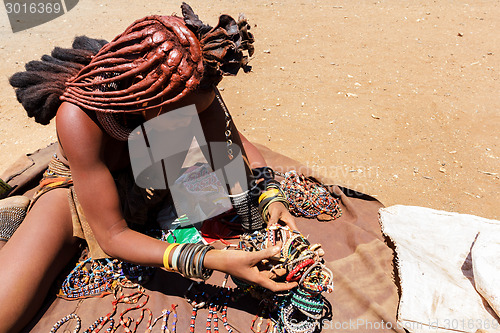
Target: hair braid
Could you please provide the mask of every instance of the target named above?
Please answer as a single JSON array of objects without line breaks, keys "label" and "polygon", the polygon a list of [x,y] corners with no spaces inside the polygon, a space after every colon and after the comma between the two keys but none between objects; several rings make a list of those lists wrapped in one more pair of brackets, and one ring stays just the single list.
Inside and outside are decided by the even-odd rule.
[{"label": "hair braid", "polygon": [[75,37],[71,50],[57,47],[52,51],[51,55],[43,55],[39,61],[30,61],[25,66],[26,71],[15,73],[9,80],[10,84],[15,88],[17,100],[23,105],[29,117],[34,117],[36,122],[45,125],[54,117],[61,102],[60,97],[64,92],[65,88],[65,82],[91,61],[91,57],[97,53],[107,42],[103,40],[92,39],[85,36]]}]

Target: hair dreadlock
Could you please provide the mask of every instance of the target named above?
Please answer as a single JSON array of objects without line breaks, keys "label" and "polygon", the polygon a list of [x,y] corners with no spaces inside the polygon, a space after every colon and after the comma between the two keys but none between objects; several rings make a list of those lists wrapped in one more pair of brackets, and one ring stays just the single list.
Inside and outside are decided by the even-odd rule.
[{"label": "hair dreadlock", "polygon": [[202,23],[189,5],[183,3],[182,8],[184,19],[176,16],[149,16],[135,22],[122,33],[109,43],[87,38],[87,42],[78,44],[71,49],[56,48],[51,57],[27,64],[27,72],[16,73],[10,80],[12,85],[17,88],[16,94],[30,116],[40,123],[47,124],[57,111],[61,99],[96,112],[97,118],[109,134],[120,140],[126,140],[128,129],[117,120],[118,114],[141,111],[160,107],[179,100],[189,92],[198,88],[207,90],[211,89],[219,83],[223,75],[236,75],[240,68],[249,71],[248,56],[242,55],[245,49],[250,57],[253,53],[253,36],[247,31],[250,27],[242,15],[238,22],[227,15],[220,16],[218,25],[214,28]]},{"label": "hair dreadlock", "polygon": [[71,49],[56,47],[51,53],[51,55],[43,55],[40,60],[29,61],[25,66],[26,71],[15,73],[9,80],[10,84],[15,88],[17,100],[23,105],[29,117],[34,117],[36,122],[44,125],[48,124],[55,115],[59,106],[62,102],[60,98],[66,88],[65,82],[70,78],[77,74],[82,68],[90,63],[91,59],[107,42],[100,39],[94,39],[84,36],[80,36],[75,38]]}]

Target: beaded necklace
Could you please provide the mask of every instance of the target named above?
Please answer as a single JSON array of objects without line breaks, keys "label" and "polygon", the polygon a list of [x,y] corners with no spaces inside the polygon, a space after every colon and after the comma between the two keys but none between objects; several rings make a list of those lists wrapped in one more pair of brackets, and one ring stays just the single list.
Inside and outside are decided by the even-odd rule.
[{"label": "beaded necklace", "polygon": [[[161,315],[153,321],[153,314],[151,309],[145,307],[148,302],[149,298],[142,286],[124,278],[118,281],[114,293],[114,299],[112,302],[112,310],[104,316],[100,317],[83,332],[86,333],[95,333],[99,332],[109,323],[106,332],[111,333],[116,331],[119,327],[123,327],[125,332],[136,332],[138,327],[147,315],[147,333],[151,332],[153,328],[160,318],[163,318],[161,328],[163,333],[175,333],[178,319],[176,309],[177,305],[171,304],[171,310],[163,310]],[[72,319],[78,320],[73,333],[78,333],[81,327],[81,320],[77,314],[70,314],[57,321],[53,326],[50,333],[54,333],[65,323]],[[117,326],[114,317],[116,315],[118,306],[120,303],[132,305],[119,313]],[[135,310],[140,310],[139,316],[135,321],[129,317],[125,318],[125,316]],[[173,314],[172,329],[168,329],[167,321],[170,314]],[[136,290],[128,294],[123,291],[126,289],[134,289]]]},{"label": "beaded necklace", "polygon": [[290,204],[289,210],[296,216],[303,216],[309,218],[315,217],[322,215],[326,220],[337,219],[342,215],[342,211],[340,207],[339,199],[333,197],[327,189],[320,183],[302,175],[300,175],[294,170],[284,173],[276,173],[285,178],[281,182],[281,186]]},{"label": "beaded necklace", "polygon": [[143,283],[155,272],[153,267],[142,266],[124,262],[117,259],[104,259],[94,260],[89,257],[77,263],[75,267],[68,275],[63,282],[58,296],[65,299],[78,299],[92,297],[102,297],[111,293],[118,281],[125,278]]},{"label": "beaded necklace", "polygon": [[232,289],[226,287],[228,275],[226,275],[221,287],[217,293],[210,297],[204,291],[200,292],[196,292],[194,287],[200,284],[193,282],[187,290],[185,296],[192,306],[192,310],[191,314],[189,332],[194,333],[195,331],[196,320],[199,309],[207,307],[208,313],[206,323],[206,333],[212,333],[212,328],[214,333],[219,332],[219,320],[218,309],[220,309],[220,318],[224,327],[228,333],[233,333],[233,329],[228,322],[227,314],[228,302],[232,293]]}]

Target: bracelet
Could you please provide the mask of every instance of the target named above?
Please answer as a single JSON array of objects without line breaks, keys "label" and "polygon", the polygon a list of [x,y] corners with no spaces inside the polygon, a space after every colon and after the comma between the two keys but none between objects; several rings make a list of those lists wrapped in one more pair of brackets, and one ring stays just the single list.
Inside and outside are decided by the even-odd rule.
[{"label": "bracelet", "polygon": [[181,260],[182,274],[186,277],[190,277],[188,263],[192,254],[194,254],[195,251],[197,246],[196,244],[188,244],[184,250],[181,256]]},{"label": "bracelet", "polygon": [[280,192],[278,189],[274,188],[267,190],[260,195],[258,201],[260,205],[260,203],[261,201],[267,198],[279,196]]},{"label": "bracelet", "polygon": [[299,275],[300,270],[301,270],[306,267],[315,263],[314,259],[309,259],[302,262],[298,265],[287,275],[286,280],[288,282],[296,281],[299,280],[302,275],[302,274]]},{"label": "bracelet", "polygon": [[215,248],[212,246],[188,243],[185,244],[181,244],[177,246],[173,254],[172,261],[172,267],[187,278],[197,278],[205,280],[212,276],[213,270],[202,267],[206,253]]},{"label": "bracelet", "polygon": [[195,244],[187,243],[180,254],[178,261],[178,265],[179,271],[182,275],[186,275],[186,261],[189,253]]},{"label": "bracelet", "polygon": [[263,219],[266,223],[268,222],[267,213],[269,207],[272,203],[277,202],[282,202],[284,206],[288,209],[289,205],[288,201],[284,198],[279,196],[274,196],[276,197],[272,197],[264,199],[259,205],[259,211],[261,214]]},{"label": "bracelet", "polygon": [[260,168],[255,168],[250,171],[252,171],[252,175],[254,179],[263,179],[264,181],[269,180],[274,180],[275,176],[275,174],[274,170],[269,167],[258,167]]},{"label": "bracelet", "polygon": [[213,271],[212,269],[208,269],[204,267],[203,262],[204,264],[204,259],[207,252],[214,249],[214,247],[212,246],[206,246],[202,251],[199,258],[199,264],[201,268],[200,275],[203,280],[207,280],[212,275]]},{"label": "bracelet", "polygon": [[177,261],[181,251],[185,244],[180,244],[180,245],[176,247],[172,255],[172,267],[174,271],[178,271],[178,265]]},{"label": "bracelet", "polygon": [[179,245],[178,243],[171,243],[166,249],[163,256],[163,264],[165,268],[169,271],[173,271],[172,270],[169,265],[169,256],[172,249]]},{"label": "bracelet", "polygon": [[195,273],[195,262],[196,254],[197,256],[199,249],[203,246],[201,245],[196,244],[193,248],[193,249],[189,254],[189,256],[187,260],[188,265],[187,266],[187,277],[191,278],[196,276]]}]

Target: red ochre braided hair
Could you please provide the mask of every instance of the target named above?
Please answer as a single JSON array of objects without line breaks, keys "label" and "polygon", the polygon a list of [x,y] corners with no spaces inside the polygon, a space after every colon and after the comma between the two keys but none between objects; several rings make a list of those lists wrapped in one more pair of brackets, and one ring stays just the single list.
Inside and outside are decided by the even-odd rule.
[{"label": "red ochre braided hair", "polygon": [[[228,15],[221,15],[217,26],[213,28],[204,24],[186,3],[181,5],[183,18],[175,16],[149,16],[136,21],[121,34],[103,46],[104,42],[84,37],[77,37],[73,45],[73,49],[55,49],[51,56],[43,56],[41,61],[32,61],[26,65],[26,71],[14,74],[10,79],[10,84],[16,88],[16,95],[27,111],[39,123],[46,124],[53,118],[61,102],[68,101],[84,109],[94,111],[103,128],[111,135],[120,140],[126,140],[131,129],[123,125],[123,115],[162,107],[181,99],[188,93],[197,89],[210,90],[220,82],[223,75],[236,75],[240,68],[249,71],[248,56],[252,56],[254,39],[248,30],[250,28],[244,16],[240,15],[238,22]],[[82,40],[93,46],[81,48]],[[247,51],[248,55],[244,55],[243,51]]]}]

